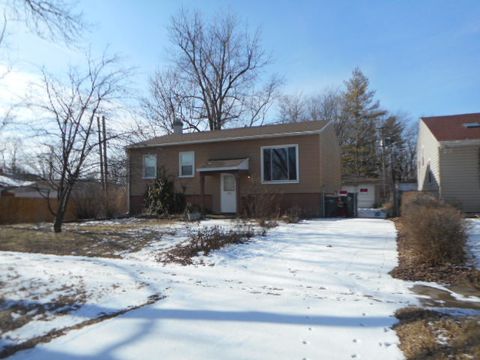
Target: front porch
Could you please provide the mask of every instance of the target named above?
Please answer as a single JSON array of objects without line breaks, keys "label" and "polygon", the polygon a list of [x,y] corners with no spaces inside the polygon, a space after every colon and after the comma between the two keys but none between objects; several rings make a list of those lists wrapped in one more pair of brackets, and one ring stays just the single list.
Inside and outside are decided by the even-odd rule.
[{"label": "front porch", "polygon": [[223,214],[238,214],[242,208],[241,191],[241,176],[244,175],[249,176],[249,158],[242,158],[240,159],[209,160],[206,164],[196,170],[198,171],[200,180],[200,190],[201,210],[204,215],[206,209],[205,180],[207,176],[214,176],[220,178],[219,185],[220,183],[219,196],[219,212]]}]

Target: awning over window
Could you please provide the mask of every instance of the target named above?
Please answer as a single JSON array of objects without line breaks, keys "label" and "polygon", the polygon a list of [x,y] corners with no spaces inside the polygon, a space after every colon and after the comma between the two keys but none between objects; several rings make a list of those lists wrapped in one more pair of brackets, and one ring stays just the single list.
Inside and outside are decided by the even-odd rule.
[{"label": "awning over window", "polygon": [[245,171],[249,170],[249,158],[243,158],[241,159],[232,159],[214,160],[210,160],[205,164],[197,169],[198,172],[203,173],[211,173],[229,171]]}]

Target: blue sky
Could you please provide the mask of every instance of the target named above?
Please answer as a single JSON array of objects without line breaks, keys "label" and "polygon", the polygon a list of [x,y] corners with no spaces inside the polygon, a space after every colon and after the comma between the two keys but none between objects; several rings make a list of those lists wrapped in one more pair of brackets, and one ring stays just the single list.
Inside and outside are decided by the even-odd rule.
[{"label": "blue sky", "polygon": [[[317,93],[328,87],[340,87],[344,80],[348,79],[354,67],[359,66],[369,78],[373,89],[377,90],[377,97],[385,108],[393,112],[402,111],[413,116],[476,112],[480,112],[480,1],[444,1],[440,0],[370,1],[218,1],[210,0],[175,1],[79,0],[79,7],[84,13],[86,20],[94,25],[84,37],[85,46],[91,46],[93,53],[99,53],[108,46],[111,53],[118,53],[123,56],[125,65],[136,67],[135,85],[141,93],[146,90],[148,76],[167,63],[168,38],[166,28],[172,15],[182,6],[187,9],[198,9],[209,17],[223,11],[231,11],[252,28],[261,27],[264,48],[271,53],[275,61],[270,70],[285,77],[284,91],[288,93]],[[45,66],[52,71],[62,72],[66,64],[81,61],[80,54],[83,50],[55,45],[27,34],[19,29],[9,28],[14,31],[9,38],[11,52],[16,68],[25,71],[33,71],[40,66]]]}]

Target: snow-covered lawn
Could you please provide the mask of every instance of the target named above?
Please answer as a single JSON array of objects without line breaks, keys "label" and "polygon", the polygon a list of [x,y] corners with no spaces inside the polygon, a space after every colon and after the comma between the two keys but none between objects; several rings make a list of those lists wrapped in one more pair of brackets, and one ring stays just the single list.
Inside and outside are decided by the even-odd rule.
[{"label": "snow-covered lawn", "polygon": [[[232,221],[213,220],[200,223],[171,223],[160,225],[146,224],[145,235],[154,231],[162,236],[156,236],[156,241],[149,242],[140,250],[135,252],[120,250],[115,254],[125,260],[76,256],[67,256],[14,252],[0,252],[0,351],[7,346],[19,344],[38,336],[42,336],[55,329],[60,329],[78,324],[101,315],[114,313],[144,304],[154,297],[161,296],[165,288],[161,286],[163,279],[157,281],[158,275],[162,275],[160,265],[155,259],[163,252],[187,240],[189,234],[205,227],[218,226],[232,227]],[[143,233],[136,219],[114,221],[98,221],[67,225],[71,227],[82,227],[91,232],[93,228],[129,225],[131,230],[119,229],[123,232],[133,232],[132,239],[138,238]],[[153,275],[145,275],[146,270]]]},{"label": "snow-covered lawn", "polygon": [[[162,265],[151,260],[147,253],[136,259],[99,259],[22,254],[0,253],[1,275],[6,262],[26,277],[42,276],[42,271],[54,277],[52,284],[73,281],[77,275],[83,277],[85,292],[99,293],[97,298],[91,297],[92,305],[73,312],[69,317],[89,318],[99,312],[106,312],[140,303],[153,294],[166,295],[165,299],[109,320],[77,330],[33,349],[17,353],[15,359],[253,359],[402,359],[403,355],[397,346],[399,340],[391,327],[396,321],[393,315],[396,309],[418,303],[405,282],[391,278],[388,273],[396,264],[397,260],[394,224],[389,221],[374,219],[349,219],[345,220],[314,220],[292,225],[283,224],[269,231],[266,237],[257,237],[249,244],[232,246],[216,252],[209,257],[206,266]],[[22,327],[17,334],[21,337]]]}]

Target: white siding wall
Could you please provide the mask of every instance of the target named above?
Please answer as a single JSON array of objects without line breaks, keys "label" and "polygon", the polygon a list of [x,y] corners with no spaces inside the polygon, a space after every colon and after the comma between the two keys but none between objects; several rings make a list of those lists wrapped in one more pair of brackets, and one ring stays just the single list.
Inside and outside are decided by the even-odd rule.
[{"label": "white siding wall", "polygon": [[[418,188],[419,191],[441,191],[441,186],[439,164],[439,143],[422,120],[419,123],[419,134],[417,146],[417,158],[418,164],[417,168]],[[427,176],[429,171],[431,173],[431,177]]]},{"label": "white siding wall", "polygon": [[480,173],[479,158],[480,146],[463,146],[461,147],[443,147],[440,149],[441,185],[442,190],[441,194],[443,199],[453,204],[459,205],[464,212],[480,212]]},{"label": "white siding wall", "polygon": [[350,193],[357,193],[358,208],[372,208],[376,205],[377,199],[376,194],[377,194],[376,190],[376,186],[373,184],[359,184],[355,186],[353,185],[346,185],[342,186],[341,190],[346,191]]}]

